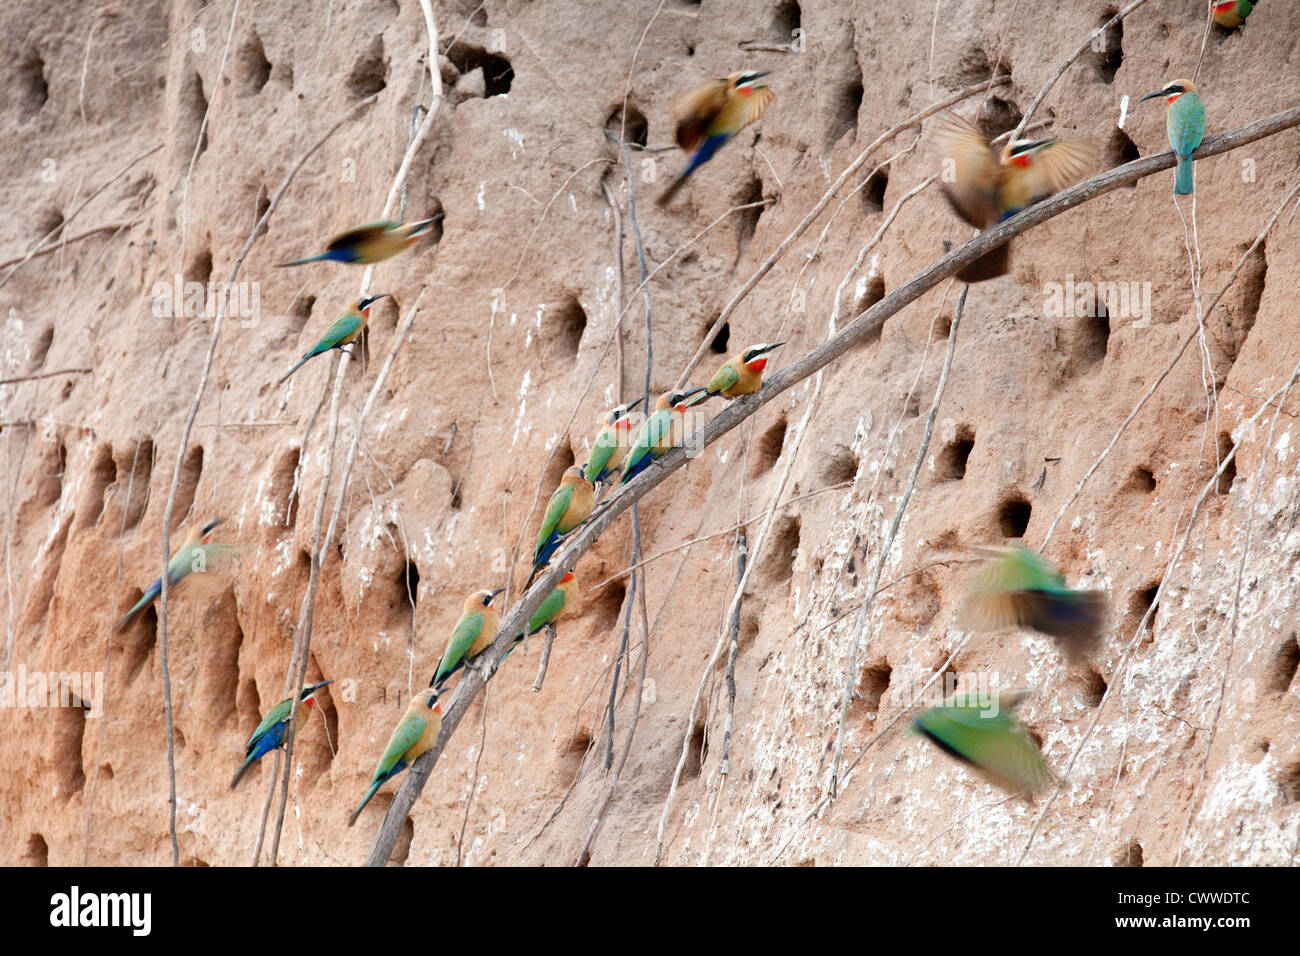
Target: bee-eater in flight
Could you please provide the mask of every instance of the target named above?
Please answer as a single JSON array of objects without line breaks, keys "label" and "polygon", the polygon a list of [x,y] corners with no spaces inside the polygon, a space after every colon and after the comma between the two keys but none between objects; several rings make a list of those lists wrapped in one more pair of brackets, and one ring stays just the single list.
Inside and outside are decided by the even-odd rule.
[{"label": "bee-eater in flight", "polygon": [[[959,218],[983,231],[1084,178],[1096,163],[1096,147],[1089,139],[1078,139],[1061,142],[1049,139],[1011,141],[997,155],[975,125],[951,112],[937,118],[934,137],[941,164],[940,188]],[[1008,241],[994,249],[956,274],[963,282],[978,282],[1006,274],[1010,266]]]},{"label": "bee-eater in flight", "polygon": [[691,154],[687,166],[656,200],[660,206],[667,205],[692,173],[711,158],[728,140],[745,127],[759,119],[774,100],[776,95],[770,88],[757,82],[771,71],[740,71],[723,78],[714,79],[678,97],[671,105],[675,126],[675,138],[680,149]]},{"label": "bee-eater in flight", "polygon": [[1037,746],[1011,713],[1011,709],[1021,702],[1027,692],[1019,691],[994,695],[959,692],[943,704],[927,709],[913,720],[914,730],[994,784],[1014,794],[1027,791],[1036,794],[1059,782],[1048,766]]},{"label": "bee-eater in flight", "polygon": [[433,224],[442,218],[444,214],[440,213],[428,219],[406,223],[400,223],[386,220],[363,225],[347,231],[331,240],[324,253],[283,263],[279,267],[293,266],[318,261],[335,261],[344,263],[368,265],[383,261],[397,254],[430,232]]},{"label": "bee-eater in flight", "polygon": [[982,549],[992,558],[975,580],[960,612],[960,622],[966,629],[983,631],[1025,627],[1056,638],[1071,658],[1078,658],[1096,645],[1105,630],[1108,611],[1107,595],[1100,591],[1071,589],[1057,570],[1033,550],[1017,545],[1012,547]]},{"label": "bee-eater in flight", "polygon": [[[211,542],[213,530],[224,520],[219,518],[205,524],[192,527],[185,540],[173,555],[168,564],[168,589],[174,588],[193,571],[206,571],[211,562],[234,549],[232,544]],[[132,620],[161,594],[161,575],[150,586],[139,600],[115,625],[115,633],[124,630]]]}]

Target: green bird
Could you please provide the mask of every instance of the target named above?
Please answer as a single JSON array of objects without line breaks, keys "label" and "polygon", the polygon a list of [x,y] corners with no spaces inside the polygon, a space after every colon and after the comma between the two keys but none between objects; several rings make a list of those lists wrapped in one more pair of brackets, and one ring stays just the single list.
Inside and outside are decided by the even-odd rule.
[{"label": "green bird", "polygon": [[1174,195],[1186,195],[1194,193],[1194,180],[1192,156],[1201,143],[1207,128],[1206,111],[1193,82],[1188,79],[1179,79],[1169,83],[1160,89],[1143,96],[1139,102],[1158,97],[1166,97],[1168,104],[1166,128],[1169,141],[1177,157],[1176,177]]},{"label": "green bird", "polygon": [[532,570],[524,589],[529,587],[541,568],[545,566],[560,545],[564,537],[576,528],[591,515],[595,499],[594,484],[586,478],[582,468],[574,467],[567,470],[559,486],[549,499],[547,508],[543,517],[533,558]]},{"label": "green bird", "polygon": [[656,399],[655,409],[642,424],[632,447],[624,461],[620,485],[626,484],[681,441],[683,436],[685,409],[703,399],[692,401],[696,395],[705,395],[706,390],[703,386],[681,392],[665,392]]},{"label": "green bird", "polygon": [[[168,589],[177,587],[193,571],[205,571],[212,562],[233,551],[234,544],[211,542],[212,531],[224,520],[219,518],[201,526],[195,525],[189,532],[186,539],[173,555],[168,564]],[[158,598],[161,592],[161,576],[154,581],[135,605],[116,623],[114,631],[119,632],[125,629],[137,615]]]},{"label": "green bird", "polygon": [[584,475],[590,483],[605,482],[612,473],[617,472],[631,447],[631,429],[639,423],[639,416],[633,416],[633,410],[643,401],[643,397],[613,408],[600,422],[600,427],[592,447],[590,458],[584,469]]},{"label": "green bird", "polygon": [[1059,572],[1035,552],[1017,544],[1008,548],[981,548],[993,558],[975,580],[958,617],[964,629],[983,631],[1017,627],[1026,627],[1059,639],[1072,659],[1094,647],[1106,626],[1108,603],[1104,592],[1069,589]]},{"label": "green bird", "polygon": [[335,321],[318,341],[289,372],[278,381],[277,385],[282,384],[305,363],[316,356],[333,349],[342,349],[356,341],[365,329],[368,321],[370,307],[373,303],[388,294],[376,294],[352,301],[344,315]]},{"label": "green bird", "polygon": [[1010,712],[1027,695],[1024,690],[996,696],[958,693],[941,705],[925,710],[913,720],[913,729],[991,782],[1013,793],[1027,791],[1035,794],[1059,783],[1032,739]]},{"label": "green bird", "polygon": [[1213,18],[1216,23],[1227,29],[1239,28],[1261,0],[1217,0],[1213,7]]},{"label": "green bird", "polygon": [[278,267],[294,266],[319,261],[335,261],[344,263],[368,265],[383,261],[399,253],[432,231],[433,224],[444,217],[439,213],[428,219],[406,223],[385,220],[364,224],[337,236],[328,243],[327,252],[282,263]]},{"label": "green bird", "polygon": [[[288,722],[291,709],[295,703],[295,698],[286,698],[270,710],[255,730],[246,745],[246,757],[231,781],[231,789],[235,788],[252,764],[274,749],[282,749],[287,738]],[[304,685],[297,698],[297,713],[299,717],[311,709],[317,691],[334,681],[328,680],[312,685]]]},{"label": "green bird", "polygon": [[543,601],[530,618],[526,629],[515,639],[502,656],[500,663],[529,636],[537,633],[545,628],[553,638],[556,633],[555,623],[559,618],[575,613],[579,602],[579,584],[573,571],[571,570],[564,574],[557,586]]},{"label": "green bird", "polygon": [[433,746],[441,729],[441,715],[438,690],[431,687],[416,695],[411,701],[402,719],[393,732],[373,775],[368,789],[350,816],[348,826],[352,826],[365,806],[384,783],[402,771]]},{"label": "green bird", "polygon": [[500,588],[495,590],[474,592],[465,599],[462,612],[444,648],[430,686],[441,689],[446,680],[466,663],[489,646],[495,638],[500,625],[500,615],[491,605],[493,598],[506,589]]}]

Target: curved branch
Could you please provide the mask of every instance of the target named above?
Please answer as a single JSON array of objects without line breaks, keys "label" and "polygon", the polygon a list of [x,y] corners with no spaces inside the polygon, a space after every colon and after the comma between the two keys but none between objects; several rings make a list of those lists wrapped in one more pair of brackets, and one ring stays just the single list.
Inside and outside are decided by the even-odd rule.
[{"label": "curved branch", "polygon": [[[854,319],[835,336],[790,365],[767,377],[759,393],[737,399],[707,423],[686,447],[676,447],[621,490],[572,535],[564,548],[555,555],[549,571],[540,577],[505,616],[495,641],[484,653],[484,661],[497,665],[515,636],[523,630],[529,617],[614,520],[685,464],[687,459],[726,434],[770,401],[823,368],[882,326],[884,322],[943,281],[1002,243],[1043,222],[1099,196],[1175,165],[1175,155],[1169,151],[1134,161],[1094,177],[1016,215],[947,254]],[[385,866],[407,815],[425,786],[429,775],[472,700],[485,681],[479,669],[470,669],[457,687],[444,716],[439,737],[432,748],[416,760],[396,793],[366,861],[367,866]],[[1300,125],[1299,106],[1206,139],[1196,153],[1198,160],[1210,157]]]}]

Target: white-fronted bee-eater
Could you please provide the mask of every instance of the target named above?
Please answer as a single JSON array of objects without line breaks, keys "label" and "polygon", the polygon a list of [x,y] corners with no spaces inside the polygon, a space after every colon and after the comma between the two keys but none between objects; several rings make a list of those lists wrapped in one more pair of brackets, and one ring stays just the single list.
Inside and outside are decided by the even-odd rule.
[{"label": "white-fronted bee-eater", "polygon": [[524,589],[531,585],[538,572],[549,560],[564,538],[590,516],[594,505],[595,493],[594,485],[586,477],[582,468],[574,467],[567,470],[559,486],[550,498],[541,524],[533,558],[533,567]]},{"label": "white-fronted bee-eater", "polygon": [[708,398],[719,394],[728,399],[756,393],[761,388],[763,371],[767,366],[770,354],[786,343],[778,342],[769,344],[761,344],[748,348],[722,365],[705,388]]},{"label": "white-fronted bee-eater", "polygon": [[493,598],[506,589],[501,588],[493,590],[483,590],[472,593],[465,599],[462,612],[444,648],[430,686],[440,690],[448,678],[492,643],[500,626],[500,614],[492,605]]},{"label": "white-fronted bee-eater", "polygon": [[631,448],[634,428],[638,427],[644,417],[633,411],[644,399],[638,398],[630,402],[617,406],[602,417],[599,430],[593,444],[589,459],[584,469],[584,474],[587,480],[594,483],[605,482],[610,475],[618,471]]},{"label": "white-fronted bee-eater", "polygon": [[706,391],[703,386],[684,391],[662,393],[656,401],[655,409],[644,421],[624,462],[620,485],[625,484],[683,440],[684,412],[691,405],[696,403],[691,400]]},{"label": "white-fronted bee-eater", "polygon": [[[255,730],[246,747],[246,757],[231,781],[231,790],[235,787],[253,764],[266,754],[276,749],[283,749],[287,735],[289,718],[295,703],[294,698],[286,698],[270,710]],[[309,713],[317,693],[333,680],[327,680],[314,684],[305,685],[297,696],[297,719]]]},{"label": "white-fronted bee-eater", "polygon": [[384,783],[401,772],[432,747],[441,729],[441,712],[438,700],[440,692],[433,686],[422,691],[412,699],[403,717],[394,730],[379,761],[365,795],[351,813],[348,826],[352,826],[365,806]]},{"label": "white-fronted bee-eater", "polygon": [[[1088,138],[1060,142],[1050,139],[1010,141],[997,155],[974,124],[954,113],[946,113],[937,118],[933,136],[940,163],[940,188],[961,220],[983,231],[1084,178],[1096,164],[1096,145]],[[956,274],[961,281],[974,283],[1006,274],[1009,264],[1009,242],[995,248]]]},{"label": "white-fronted bee-eater", "polygon": [[[219,518],[205,524],[192,527],[185,540],[173,555],[168,564],[168,584],[169,590],[178,586],[187,576],[196,571],[206,571],[218,560],[234,550],[234,545],[227,543],[218,543],[211,540],[212,532],[224,520]],[[132,620],[161,595],[161,575],[150,586],[139,600],[115,625],[115,633],[124,630]]]},{"label": "white-fronted bee-eater", "polygon": [[434,223],[444,216],[440,213],[433,217],[415,222],[401,223],[385,220],[367,224],[348,230],[330,241],[325,252],[316,255],[281,263],[279,267],[293,266],[318,261],[335,261],[344,263],[368,265],[383,261],[401,252],[430,232]]},{"label": "white-fronted bee-eater", "polygon": [[1185,195],[1194,193],[1194,177],[1192,155],[1200,145],[1207,128],[1206,109],[1191,80],[1179,79],[1169,83],[1160,89],[1143,96],[1139,102],[1158,97],[1167,99],[1167,136],[1177,159],[1174,195]]},{"label": "white-fronted bee-eater", "polygon": [[694,171],[710,159],[731,138],[742,129],[760,118],[776,97],[769,87],[757,82],[771,71],[739,71],[726,77],[714,79],[678,97],[671,106],[675,127],[675,138],[680,149],[691,154],[687,166],[656,200],[660,206],[666,205]]},{"label": "white-fronted bee-eater", "polygon": [[994,784],[1012,793],[1038,793],[1059,782],[1032,739],[1010,711],[1024,699],[1025,690],[996,695],[959,692],[943,704],[925,710],[913,720],[914,730]]},{"label": "white-fronted bee-eater", "polygon": [[376,294],[367,296],[352,302],[343,316],[333,322],[315,345],[276,384],[282,384],[304,364],[312,358],[334,349],[343,349],[349,346],[359,338],[367,326],[370,309],[375,301],[388,295]]},{"label": "white-fronted bee-eater", "polygon": [[1056,638],[1064,647],[1068,656],[1076,658],[1090,651],[1097,643],[1105,630],[1108,612],[1108,600],[1102,591],[1069,589],[1059,571],[1032,550],[1018,545],[1012,547],[980,549],[992,558],[974,581],[959,613],[959,623],[967,629],[983,631],[1025,627]]},{"label": "white-fronted bee-eater", "polygon": [[1213,7],[1213,20],[1219,25],[1227,29],[1235,29],[1241,26],[1244,21],[1262,0],[1215,0]]}]

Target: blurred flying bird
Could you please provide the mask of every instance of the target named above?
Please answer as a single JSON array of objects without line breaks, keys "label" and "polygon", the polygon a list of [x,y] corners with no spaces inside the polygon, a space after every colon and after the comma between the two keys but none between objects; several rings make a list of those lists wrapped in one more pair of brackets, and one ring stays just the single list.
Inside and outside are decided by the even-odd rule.
[{"label": "blurred flying bird", "polygon": [[346,263],[367,265],[380,262],[397,254],[430,232],[432,225],[443,217],[443,212],[428,219],[406,223],[401,223],[385,220],[363,225],[347,231],[331,240],[324,253],[283,263],[279,267],[293,266],[318,261],[334,261]]},{"label": "blurred flying bird", "polygon": [[278,381],[277,385],[282,384],[304,364],[312,358],[333,349],[341,349],[357,340],[367,326],[369,311],[373,303],[388,294],[377,294],[364,297],[351,303],[344,315],[335,321],[318,341],[289,372]]},{"label": "blurred flying bird", "polygon": [[1194,193],[1194,179],[1192,155],[1199,146],[1206,131],[1206,110],[1191,80],[1177,79],[1142,97],[1139,102],[1158,97],[1165,97],[1168,103],[1166,129],[1169,141],[1177,159],[1176,176],[1174,195],[1187,195]]},{"label": "blurred flying bird", "polygon": [[431,687],[416,695],[411,701],[403,717],[393,732],[373,774],[369,787],[349,818],[348,827],[352,826],[365,806],[384,783],[398,774],[431,748],[441,730],[441,713],[438,701],[440,691]]},{"label": "blurred flying bird", "polygon": [[[174,553],[168,564],[168,590],[176,587],[182,580],[195,571],[206,571],[214,561],[234,550],[234,544],[211,542],[212,531],[224,520],[219,518],[202,525],[193,526],[182,544]],[[150,586],[139,600],[115,625],[115,633],[124,630],[132,620],[161,594],[161,575]]]},{"label": "blurred flying bird", "polygon": [[494,589],[474,592],[465,599],[462,612],[443,651],[430,686],[440,689],[447,679],[462,666],[492,644],[500,625],[500,615],[490,602],[505,588]]},{"label": "blurred flying bird", "polygon": [[692,173],[711,158],[728,140],[742,129],[760,118],[775,98],[775,94],[768,86],[756,82],[771,71],[740,71],[723,78],[714,79],[676,98],[671,107],[674,120],[676,142],[682,150],[691,154],[688,165],[657,199],[658,206],[666,206]]},{"label": "blurred flying bird", "polygon": [[[233,790],[253,763],[274,749],[282,749],[287,738],[288,722],[294,702],[293,698],[286,698],[269,711],[253,733],[246,746],[246,757],[230,783]],[[297,714],[300,718],[311,710],[316,693],[333,680],[327,680],[314,684],[304,685],[298,696]]]},{"label": "blurred flying bird", "polygon": [[914,719],[913,729],[994,784],[1014,794],[1025,791],[1036,794],[1059,782],[1048,766],[1037,746],[1011,713],[1011,709],[1020,703],[1027,692],[1017,691],[995,696],[959,693],[942,704],[925,710]]},{"label": "blurred flying bird", "polygon": [[1026,627],[1056,638],[1072,660],[1092,650],[1101,637],[1106,625],[1108,602],[1104,592],[1068,589],[1062,575],[1035,552],[1017,544],[1009,548],[983,549],[992,558],[975,580],[960,612],[959,621],[965,629],[984,631],[1016,627]]},{"label": "blurred flying bird", "polygon": [[[1050,139],[1010,141],[998,155],[972,122],[948,112],[937,118],[934,137],[941,164],[940,187],[955,212],[967,223],[983,231],[1084,178],[1096,163],[1096,145],[1086,138],[1059,142]],[[1005,275],[1009,268],[1009,242],[995,248],[956,274],[963,282],[976,282]]]},{"label": "blurred flying bird", "polygon": [[629,452],[632,442],[632,428],[640,424],[641,416],[633,414],[633,410],[644,398],[638,398],[630,402],[616,407],[602,418],[601,426],[593,443],[591,454],[584,470],[585,479],[593,483],[606,481],[610,474],[617,471]]}]

